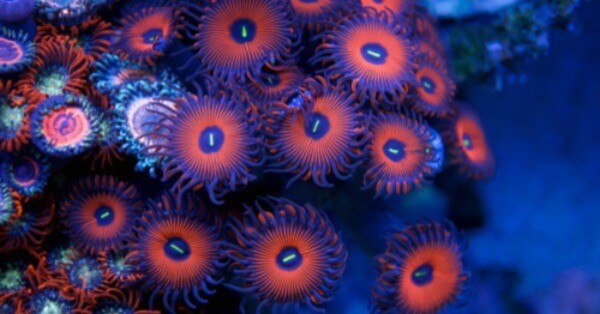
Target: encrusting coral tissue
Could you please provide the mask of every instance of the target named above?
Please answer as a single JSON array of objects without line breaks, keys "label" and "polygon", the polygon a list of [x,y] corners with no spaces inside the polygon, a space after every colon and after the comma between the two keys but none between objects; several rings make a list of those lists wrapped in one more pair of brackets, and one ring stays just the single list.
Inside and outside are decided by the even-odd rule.
[{"label": "encrusting coral tissue", "polygon": [[[210,313],[211,302],[234,302],[239,311],[325,311],[339,289],[351,250],[344,242],[346,227],[317,205],[304,201],[300,192],[291,200],[273,191],[309,185],[316,189],[338,189],[342,185],[362,185],[362,195],[378,198],[409,194],[434,181],[441,171],[453,171],[474,180],[485,180],[494,175],[494,159],[475,108],[455,100],[456,86],[433,18],[415,1],[319,0],[154,0],[100,1],[0,0],[0,305],[1,313]],[[373,279],[370,311],[377,313],[433,313],[466,300],[470,277],[463,255],[467,239],[450,221],[423,220],[382,235],[384,250],[372,256]]]}]

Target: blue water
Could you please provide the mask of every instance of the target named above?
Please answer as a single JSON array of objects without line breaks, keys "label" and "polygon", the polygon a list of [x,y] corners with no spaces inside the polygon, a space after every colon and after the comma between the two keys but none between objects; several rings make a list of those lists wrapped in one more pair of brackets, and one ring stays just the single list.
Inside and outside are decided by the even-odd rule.
[{"label": "blue water", "polygon": [[569,269],[577,269],[592,276],[600,273],[600,189],[600,41],[600,2],[585,2],[579,10],[583,31],[580,35],[558,31],[551,32],[551,49],[549,55],[524,66],[521,70],[528,75],[528,81],[521,85],[508,86],[502,91],[496,93],[478,85],[465,91],[469,100],[476,105],[486,128],[497,162],[497,178],[479,187],[483,196],[487,223],[484,229],[470,234],[470,258],[475,267],[516,269],[520,280],[515,286],[517,296],[527,298],[549,289],[558,275]]}]

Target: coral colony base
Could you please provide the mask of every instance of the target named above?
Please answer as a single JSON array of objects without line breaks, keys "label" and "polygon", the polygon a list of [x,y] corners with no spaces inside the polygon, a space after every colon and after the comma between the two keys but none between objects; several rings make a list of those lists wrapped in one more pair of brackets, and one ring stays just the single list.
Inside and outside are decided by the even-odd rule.
[{"label": "coral colony base", "polygon": [[[434,181],[440,171],[457,172],[471,179],[488,179],[494,174],[494,161],[475,110],[454,100],[455,88],[432,17],[414,1],[302,0],[103,1],[97,0],[49,1],[0,0],[0,23],[14,26],[0,31],[0,313],[208,313],[227,302],[231,311],[325,311],[340,286],[351,251],[343,241],[344,223],[332,218],[341,207],[327,212],[300,199],[297,203],[277,195],[284,185],[293,191],[298,185],[326,191],[363,182],[361,194],[376,198],[408,194]],[[466,240],[450,221],[427,221],[398,227],[388,237],[386,249],[373,256],[371,311],[377,313],[433,313],[464,301],[470,276],[463,258]],[[13,27],[33,22],[37,27]]]}]

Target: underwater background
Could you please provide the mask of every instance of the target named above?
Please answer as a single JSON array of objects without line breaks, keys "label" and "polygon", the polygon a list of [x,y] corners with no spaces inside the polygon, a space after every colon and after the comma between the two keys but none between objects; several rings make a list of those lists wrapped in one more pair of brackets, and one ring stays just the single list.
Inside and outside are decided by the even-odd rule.
[{"label": "underwater background", "polygon": [[[434,17],[450,75],[456,84],[456,108],[468,103],[476,112],[493,156],[493,175],[470,174],[449,163],[449,140],[444,136],[446,164],[422,166],[436,176],[421,187],[395,193],[375,188],[362,190],[367,169],[351,170],[352,178],[313,169],[313,176],[299,176],[290,189],[285,186],[303,167],[286,164],[284,174],[254,171],[255,179],[243,173],[261,158],[250,153],[231,186],[244,185],[240,190],[206,182],[190,189],[202,196],[182,206],[174,189],[180,178],[160,180],[163,164],[138,145],[135,135],[119,133],[116,139],[110,138],[107,124],[95,126],[100,138],[68,152],[33,139],[24,150],[1,147],[0,218],[0,231],[0,313],[110,313],[121,305],[123,311],[142,310],[153,304],[158,313],[239,313],[241,304],[251,312],[263,305],[284,304],[301,305],[286,310],[291,313],[310,313],[321,309],[328,313],[411,312],[410,306],[375,290],[379,282],[386,282],[384,268],[395,262],[389,240],[391,235],[415,233],[420,237],[410,249],[446,240],[461,268],[453,294],[430,309],[412,312],[600,314],[600,131],[600,1],[521,0],[475,1],[430,0],[421,2]],[[41,75],[22,76],[30,66],[12,72],[0,66],[0,83],[14,79],[27,102],[52,103],[80,102],[87,115],[103,121],[111,110],[127,111],[114,105],[131,103],[141,93],[158,91],[153,101],[178,97],[198,87],[186,79],[204,71],[219,79],[199,83],[201,90],[233,90],[225,97],[244,103],[235,74],[272,78],[263,68],[224,70],[206,61],[189,64],[200,53],[211,54],[207,47],[193,44],[203,39],[188,25],[166,45],[156,33],[139,35],[153,44],[152,53],[135,55],[133,43],[123,43],[122,31],[128,24],[112,16],[146,12],[145,6],[172,7],[172,1],[89,1],[118,31],[107,36],[100,53],[92,56],[90,43],[78,39],[90,57],[90,76],[58,92],[89,95],[93,107],[81,100],[49,98],[30,91]],[[280,300],[247,282],[238,288],[229,286],[251,276],[252,234],[264,224],[265,213],[247,211],[257,219],[241,219],[245,204],[252,207],[256,198],[267,194],[288,199],[301,206],[273,225],[302,223],[323,239],[313,251],[329,253],[326,278],[305,297]],[[221,252],[205,269],[237,267],[240,273],[210,274],[185,289],[151,281],[165,278],[149,273],[151,254],[143,250],[147,226],[170,217],[193,218],[215,238],[197,244],[211,243]],[[132,208],[144,205],[144,215],[136,211],[130,228],[137,231],[114,241],[129,246],[86,241],[84,229],[72,218],[90,191],[128,198]],[[249,109],[232,108],[247,115],[250,127],[264,128],[268,138],[278,136],[274,126],[290,116],[303,115],[312,122],[309,110],[292,106],[325,90],[361,100],[368,107],[368,92],[358,96],[334,88],[329,77],[289,91],[285,108],[258,108],[260,119]],[[19,174],[12,158],[24,152],[38,158],[43,172],[39,191],[18,190]],[[40,24],[82,23],[45,12],[55,2],[42,0],[36,9],[37,20],[30,17],[23,23],[3,22],[2,27],[34,36]],[[418,126],[425,122],[443,131],[445,114],[437,116],[413,104],[409,112],[396,108],[382,108],[383,114],[413,119],[412,110],[419,111]],[[330,61],[326,55],[315,61],[304,55],[319,45],[306,32],[301,39],[304,54],[292,57],[307,72]],[[133,251],[134,271],[117,261],[124,275],[108,267],[106,248]],[[164,258],[173,261],[191,252],[185,241],[170,237],[171,251],[165,245]],[[283,264],[300,255],[298,249],[286,247],[277,257],[276,267],[288,270],[303,266]],[[86,291],[86,280],[111,274],[120,284]],[[168,129],[169,107],[160,103],[149,112],[163,118],[143,117]],[[114,69],[130,67],[131,82],[117,84],[107,79]],[[139,194],[110,179],[76,180],[93,175],[112,175],[137,187]],[[275,61],[272,55],[259,62],[286,64],[287,47],[280,47]],[[13,205],[27,213],[42,213],[31,222],[16,214],[5,215]],[[14,241],[36,223],[43,225],[40,236]],[[0,141],[4,146],[10,126],[7,111],[3,111]],[[238,25],[242,42],[254,29],[244,20]],[[355,15],[367,20],[372,16],[333,6],[343,17]],[[170,84],[145,83],[145,65],[156,79]],[[187,98],[177,106],[201,106],[197,98]],[[63,36],[46,28],[42,42]],[[317,33],[323,25],[301,22],[301,26]],[[214,1],[181,1],[177,4],[213,5]],[[42,113],[31,113],[31,128],[40,122]],[[286,200],[264,206],[290,209]],[[190,9],[188,19],[195,22],[202,14]],[[148,284],[138,291],[130,288],[129,278],[137,284]],[[140,124],[144,132],[165,131]],[[353,143],[363,138],[356,127]],[[0,38],[15,38],[13,33],[2,33]],[[325,43],[335,43],[336,38],[321,38]],[[315,215],[319,223],[305,222]],[[75,7],[87,1],[58,1],[75,3]],[[169,166],[186,175],[175,163]],[[284,148],[270,147],[272,154]],[[328,179],[335,185],[324,189]],[[93,271],[101,266],[102,274]]]},{"label": "underwater background", "polygon": [[600,70],[600,63],[596,57],[600,51],[600,46],[596,40],[585,40],[600,37],[600,3],[596,1],[583,1],[577,11],[582,27],[578,35],[556,29],[550,32],[550,47],[547,55],[534,61],[519,64],[518,71],[526,77],[523,82],[506,86],[501,90],[492,91],[484,86],[473,84],[463,90],[466,99],[475,104],[488,133],[490,145],[495,154],[497,165],[496,178],[475,187],[482,218],[481,224],[468,232],[470,245],[468,255],[479,276],[478,290],[465,311],[472,313],[598,313],[600,309],[600,238],[596,224],[599,218],[600,198],[598,194],[600,166],[597,161],[599,150],[600,128],[595,118],[600,112],[600,80],[593,74]]},{"label": "underwater background", "polygon": [[563,31],[551,31],[550,36],[551,46],[547,56],[522,65],[520,69],[527,76],[524,83],[506,87],[502,91],[490,92],[477,85],[465,90],[468,99],[479,104],[480,113],[489,133],[490,142],[498,162],[497,175],[492,181],[479,187],[485,217],[483,226],[470,232],[470,254],[472,261],[482,272],[486,279],[473,306],[474,312],[498,313],[527,312],[546,313],[597,313],[600,309],[600,237],[594,222],[599,220],[600,198],[598,194],[600,166],[596,161],[600,153],[600,129],[594,118],[599,112],[600,80],[593,75],[600,69],[600,63],[595,57],[600,51],[598,41],[585,39],[600,37],[600,2],[582,2],[577,12],[582,24],[582,31],[576,36]]}]

